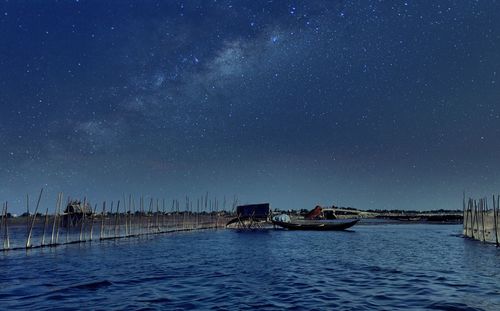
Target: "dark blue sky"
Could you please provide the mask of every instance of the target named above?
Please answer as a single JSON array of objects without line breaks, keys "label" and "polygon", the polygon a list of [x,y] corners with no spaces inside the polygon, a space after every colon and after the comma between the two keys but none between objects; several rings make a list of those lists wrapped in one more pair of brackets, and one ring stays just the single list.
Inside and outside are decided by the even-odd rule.
[{"label": "dark blue sky", "polygon": [[220,197],[236,195],[242,203],[268,201],[276,208],[312,208],[316,203],[371,208],[433,209],[438,208],[461,208],[462,190],[476,196],[500,191],[500,79],[500,1],[188,1],[1,1],[0,11],[0,200],[11,202],[18,210],[26,193],[34,194],[43,186],[47,191],[46,203],[54,201],[58,190],[74,197],[86,196],[95,201],[117,199],[128,193],[168,198],[201,195],[207,191]]}]

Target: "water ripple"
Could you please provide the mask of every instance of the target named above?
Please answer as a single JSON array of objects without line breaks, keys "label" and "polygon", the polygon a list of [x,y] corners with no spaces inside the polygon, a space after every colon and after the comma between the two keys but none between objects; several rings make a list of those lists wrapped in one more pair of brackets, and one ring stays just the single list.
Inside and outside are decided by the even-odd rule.
[{"label": "water ripple", "polygon": [[0,277],[0,301],[2,308],[55,310],[80,308],[91,309],[142,310],[185,309],[296,310],[423,310],[500,310],[499,250],[462,239],[454,234],[461,228],[453,226],[397,225],[393,226],[361,226],[350,232],[306,232],[270,231],[257,232],[209,231],[185,234],[181,233],[144,239],[135,239],[80,245],[70,245],[52,250],[33,250],[28,253],[14,252],[2,256],[2,273]]}]

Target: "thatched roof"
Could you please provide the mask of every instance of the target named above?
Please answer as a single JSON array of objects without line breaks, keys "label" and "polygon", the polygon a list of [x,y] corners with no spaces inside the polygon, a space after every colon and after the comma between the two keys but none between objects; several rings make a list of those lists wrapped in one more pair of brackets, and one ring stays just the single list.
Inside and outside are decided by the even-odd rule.
[{"label": "thatched roof", "polygon": [[67,205],[66,210],[65,208],[64,213],[79,214],[85,214],[90,215],[92,214],[92,210],[91,206],[87,203],[83,204],[82,202],[75,200],[74,201],[70,201]]}]

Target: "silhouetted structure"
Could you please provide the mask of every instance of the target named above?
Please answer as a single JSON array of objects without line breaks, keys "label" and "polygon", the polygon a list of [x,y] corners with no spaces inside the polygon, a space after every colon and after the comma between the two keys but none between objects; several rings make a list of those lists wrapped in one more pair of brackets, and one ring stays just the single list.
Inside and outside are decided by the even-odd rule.
[{"label": "silhouetted structure", "polygon": [[62,219],[62,227],[68,227],[69,225],[74,226],[80,223],[85,217],[89,218],[93,214],[90,204],[86,203],[82,203],[81,201],[75,200],[69,202],[66,207]]},{"label": "silhouetted structure", "polygon": [[257,227],[260,227],[261,224],[270,221],[271,211],[269,203],[265,203],[261,204],[241,205],[236,207],[236,217],[228,222],[226,226],[233,224],[237,224],[238,228],[244,228],[249,229]]}]

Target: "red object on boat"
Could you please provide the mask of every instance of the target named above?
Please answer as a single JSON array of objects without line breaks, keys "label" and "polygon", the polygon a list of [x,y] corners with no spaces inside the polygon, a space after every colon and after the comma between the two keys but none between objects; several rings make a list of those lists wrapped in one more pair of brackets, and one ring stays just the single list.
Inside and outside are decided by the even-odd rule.
[{"label": "red object on boat", "polygon": [[303,217],[306,219],[311,220],[316,218],[320,215],[322,211],[322,207],[318,205],[317,206]]}]

